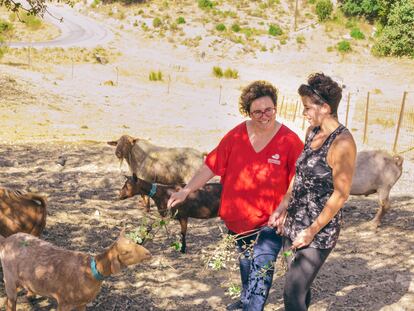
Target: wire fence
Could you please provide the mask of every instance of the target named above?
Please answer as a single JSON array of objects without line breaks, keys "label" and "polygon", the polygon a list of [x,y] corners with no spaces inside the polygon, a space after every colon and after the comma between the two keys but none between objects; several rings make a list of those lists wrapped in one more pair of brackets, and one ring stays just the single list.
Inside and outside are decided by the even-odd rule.
[{"label": "wire fence", "polygon": [[[400,98],[387,95],[377,91],[364,94],[358,93],[346,93],[338,109],[338,119],[343,124],[351,131],[357,144],[384,149],[396,153],[404,153],[414,150],[414,91],[406,91],[401,94]],[[297,95],[285,94],[281,94],[278,110],[278,116],[290,122],[304,130],[307,125],[302,114],[303,108],[300,99]]]}]

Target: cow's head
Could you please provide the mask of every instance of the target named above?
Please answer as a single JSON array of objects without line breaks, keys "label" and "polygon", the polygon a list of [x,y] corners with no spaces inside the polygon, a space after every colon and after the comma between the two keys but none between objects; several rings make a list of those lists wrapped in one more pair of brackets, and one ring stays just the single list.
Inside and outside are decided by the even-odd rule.
[{"label": "cow's head", "polygon": [[123,135],[116,141],[108,141],[107,144],[116,147],[115,152],[116,157],[120,160],[125,159],[123,158],[127,159],[130,153],[133,146],[138,140],[137,138],[134,138],[128,135]]}]

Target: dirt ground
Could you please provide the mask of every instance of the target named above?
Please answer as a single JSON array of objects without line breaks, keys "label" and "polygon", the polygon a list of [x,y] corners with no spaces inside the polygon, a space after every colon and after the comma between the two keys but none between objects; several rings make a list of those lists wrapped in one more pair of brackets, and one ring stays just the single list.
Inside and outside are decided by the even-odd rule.
[{"label": "dirt ground", "polygon": [[[46,194],[49,202],[47,224],[43,238],[62,247],[97,254],[114,240],[124,224],[128,231],[138,227],[143,216],[142,203],[137,197],[123,201],[117,200],[117,194],[124,181],[124,177],[111,147],[103,143],[94,142],[0,145],[1,187],[22,189]],[[313,287],[313,304],[310,310],[413,310],[414,236],[413,208],[414,198],[398,188],[398,183],[392,197],[392,209],[385,217],[382,227],[376,231],[369,230],[368,223],[378,208],[374,198],[352,197],[344,209],[346,222],[338,244],[321,271]],[[188,237],[188,254],[181,254],[169,246],[179,233],[179,223],[169,223],[168,228],[169,234],[161,230],[147,246],[154,255],[152,260],[125,271],[106,280],[98,297],[93,301],[87,310],[223,310],[232,299],[225,294],[229,284],[238,282],[237,272],[226,270],[215,271],[205,268],[206,254],[212,254],[225,229],[219,218],[206,221],[190,220]],[[274,278],[274,283],[266,310],[282,310],[282,298],[283,270],[278,262],[279,271]],[[55,310],[56,304],[52,301],[42,298],[28,302],[25,297],[20,296],[18,310]],[[5,299],[4,286],[0,284],[0,298]],[[404,174],[399,182],[402,186],[407,183]],[[58,164],[64,158],[65,166]],[[157,214],[153,206],[151,214]]]}]

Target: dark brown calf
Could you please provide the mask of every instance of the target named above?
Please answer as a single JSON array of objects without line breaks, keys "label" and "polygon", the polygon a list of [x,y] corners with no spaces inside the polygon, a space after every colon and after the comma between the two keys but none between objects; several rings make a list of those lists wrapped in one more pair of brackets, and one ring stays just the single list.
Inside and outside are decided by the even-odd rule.
[{"label": "dark brown calf", "polygon": [[[182,245],[181,252],[185,254],[186,248],[186,237],[188,218],[207,219],[217,217],[220,203],[220,198],[222,189],[222,185],[219,183],[209,183],[195,192],[191,193],[183,203],[179,204],[171,209],[171,212],[175,219],[179,220],[181,227]],[[179,190],[182,186],[171,186],[151,183],[139,178],[135,174],[131,177],[128,177],[120,192],[120,199],[124,199],[132,197],[137,194],[142,195],[149,195],[154,201],[161,216],[166,217],[168,210],[166,205],[171,194]]]},{"label": "dark brown calf", "polygon": [[31,193],[23,193],[19,191],[0,188],[0,235],[7,237],[15,233],[20,232],[31,234],[35,236],[40,236],[45,226],[47,213],[46,209],[47,205],[45,198],[37,194]]}]

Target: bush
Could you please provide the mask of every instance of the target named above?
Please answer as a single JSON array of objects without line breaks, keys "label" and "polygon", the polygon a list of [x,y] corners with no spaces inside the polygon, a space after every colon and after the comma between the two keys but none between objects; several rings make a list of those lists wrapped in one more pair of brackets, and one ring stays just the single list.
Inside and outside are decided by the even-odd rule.
[{"label": "bush", "polygon": [[342,53],[346,53],[352,51],[351,46],[349,41],[344,40],[339,42],[338,42],[337,46],[337,50]]},{"label": "bush", "polygon": [[359,28],[353,28],[350,33],[351,37],[355,39],[360,40],[365,39],[365,37],[364,32],[363,34]]},{"label": "bush", "polygon": [[32,30],[36,30],[42,27],[42,21],[37,17],[33,15],[25,14],[23,14],[22,19],[26,26]]},{"label": "bush", "polygon": [[0,34],[10,32],[13,30],[13,25],[9,22],[1,20],[0,21]]},{"label": "bush", "polygon": [[226,26],[224,24],[220,23],[221,24],[216,25],[216,30],[221,31],[225,31],[226,30]]},{"label": "bush", "polygon": [[160,18],[159,17],[155,17],[157,18],[154,18],[152,23],[154,28],[157,28],[161,26],[162,24],[162,22]]},{"label": "bush", "polygon": [[333,5],[331,1],[329,0],[319,0],[316,4],[316,11],[319,21],[323,21],[328,20],[333,11]]},{"label": "bush", "polygon": [[376,55],[383,56],[409,56],[414,58],[414,2],[411,0],[401,0],[393,6],[387,18],[388,22],[384,27],[379,35],[378,41],[374,44],[372,52]]},{"label": "bush", "polygon": [[222,78],[223,76],[223,72],[221,68],[222,67],[214,66],[213,69],[213,75],[218,78]]},{"label": "bush", "polygon": [[177,18],[176,23],[179,24],[185,24],[186,22],[184,18],[185,17],[181,17],[181,16]]},{"label": "bush", "polygon": [[305,42],[305,37],[302,35],[298,35],[296,38],[296,42],[299,44],[304,44]]},{"label": "bush", "polygon": [[283,34],[283,30],[277,25],[273,25],[272,23],[269,27],[268,32],[270,35],[275,36],[279,36]]},{"label": "bush", "polygon": [[214,3],[212,1],[208,0],[198,0],[198,4],[199,8],[204,9],[209,9],[214,7]]},{"label": "bush", "polygon": [[237,79],[239,77],[238,72],[237,70],[229,68],[227,68],[224,73],[224,77],[228,79]]},{"label": "bush", "polygon": [[163,80],[163,76],[161,71],[155,72],[156,71],[151,71],[149,75],[149,80],[152,81],[161,81]]},{"label": "bush", "polygon": [[232,31],[234,32],[238,32],[242,29],[241,28],[238,24],[233,24],[231,27]]},{"label": "bush", "polygon": [[391,0],[342,0],[340,6],[345,15],[350,16],[362,16],[368,19],[368,20],[372,20],[379,16],[381,7],[379,2],[385,2]]}]

